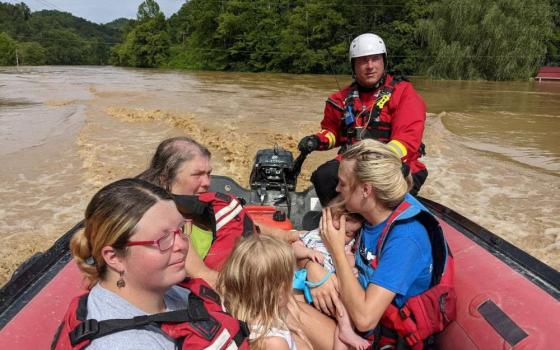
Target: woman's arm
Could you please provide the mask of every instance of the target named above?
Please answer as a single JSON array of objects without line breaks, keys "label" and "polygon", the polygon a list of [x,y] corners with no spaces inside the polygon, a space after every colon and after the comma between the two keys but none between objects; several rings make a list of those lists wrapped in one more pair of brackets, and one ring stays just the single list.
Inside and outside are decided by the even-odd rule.
[{"label": "woman's arm", "polygon": [[194,248],[191,240],[189,238],[188,242],[189,248],[185,261],[185,269],[189,277],[196,278],[202,278],[209,284],[214,288],[217,280],[218,272],[206,266]]},{"label": "woman's arm", "polygon": [[[314,350],[332,350],[336,324],[333,320],[306,303],[298,302],[288,304],[289,309],[287,322],[290,329],[299,329],[311,344]],[[297,332],[292,332],[296,342],[298,349],[307,350],[308,346],[304,340],[298,336]],[[305,347],[301,346],[305,343]]]},{"label": "woman's arm", "polygon": [[339,290],[341,299],[357,329],[364,332],[373,329],[378,323],[386,309],[395,297],[395,293],[377,285],[370,283],[365,291],[359,283],[355,276],[349,263],[348,262],[344,253],[340,254],[338,253],[332,256],[336,267],[339,280]]},{"label": "woman's arm", "polygon": [[255,226],[258,226],[261,234],[268,236],[285,241],[289,244],[299,240],[299,236],[300,232],[295,230],[286,230],[271,226],[266,225],[261,223],[255,223]]},{"label": "woman's arm", "polygon": [[366,331],[372,329],[376,326],[384,312],[394,298],[395,293],[377,285],[371,284],[364,290],[352,272],[352,268],[347,259],[344,247],[344,238],[345,216],[341,216],[340,230],[335,229],[332,223],[332,217],[329,209],[325,209],[321,221],[321,234],[326,245],[332,255],[334,263],[336,268],[339,285],[339,291],[341,299],[356,327],[361,331]]}]

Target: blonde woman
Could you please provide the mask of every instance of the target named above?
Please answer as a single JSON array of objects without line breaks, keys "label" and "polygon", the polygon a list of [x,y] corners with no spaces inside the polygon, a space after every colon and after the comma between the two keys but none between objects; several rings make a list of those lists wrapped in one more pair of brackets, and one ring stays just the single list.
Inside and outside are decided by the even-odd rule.
[{"label": "blonde woman", "polygon": [[217,289],[221,295],[227,310],[239,320],[247,322],[251,331],[250,340],[251,349],[259,349],[299,350],[311,348],[301,334],[288,308],[295,307],[292,297],[292,283],[295,266],[294,254],[290,246],[284,242],[267,236],[254,235],[240,242],[234,250],[218,276]]},{"label": "blonde woman", "polygon": [[[363,332],[373,330],[394,306],[399,310],[410,298],[420,295],[433,286],[432,276],[440,276],[446,261],[447,251],[441,229],[436,219],[413,197],[407,193],[410,187],[410,171],[386,145],[374,140],[364,140],[350,148],[344,153],[338,174],[339,183],[336,189],[345,201],[348,211],[362,215],[366,220],[359,239],[356,255],[356,265],[359,275],[357,280],[346,258],[344,247],[345,234],[344,230],[335,228],[331,211],[328,208],[324,210],[320,225],[322,237],[334,260],[341,299],[356,327]],[[385,343],[377,342],[373,348],[378,348],[395,345],[396,339],[385,339]],[[407,338],[408,345],[413,345],[422,340]],[[443,258],[443,264],[434,264],[434,257]],[[393,325],[383,322],[384,327],[394,330]],[[432,257],[432,247],[437,252]],[[340,227],[344,227],[344,216]],[[432,312],[438,315],[439,309]]]}]

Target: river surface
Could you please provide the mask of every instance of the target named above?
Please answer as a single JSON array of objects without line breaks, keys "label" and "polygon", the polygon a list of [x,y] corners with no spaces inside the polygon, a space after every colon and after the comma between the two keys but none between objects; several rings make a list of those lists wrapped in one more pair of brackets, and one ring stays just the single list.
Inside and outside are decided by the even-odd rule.
[{"label": "river surface", "polygon": [[[295,151],[299,138],[318,130],[326,97],[340,85],[349,84],[349,76],[235,73],[129,69],[110,67],[40,67],[0,68],[0,240],[0,285],[6,281],[17,266],[32,254],[47,249],[53,242],[82,218],[85,207],[95,191],[112,180],[137,174],[145,168],[158,143],[164,138],[188,134],[208,146],[213,154],[214,173],[231,176],[246,187],[253,158],[258,149],[279,145]],[[560,270],[560,83],[436,81],[412,77],[413,84],[426,101],[429,113],[424,138],[428,153],[424,160],[431,173],[420,194],[446,205],[525,250],[556,269]],[[307,185],[311,170],[335,154],[331,152],[313,152],[304,166],[299,186]]]}]

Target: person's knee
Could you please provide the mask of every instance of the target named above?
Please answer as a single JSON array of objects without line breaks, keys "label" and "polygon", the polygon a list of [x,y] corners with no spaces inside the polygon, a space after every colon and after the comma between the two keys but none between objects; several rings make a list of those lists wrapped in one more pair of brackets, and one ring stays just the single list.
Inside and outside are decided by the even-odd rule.
[{"label": "person's knee", "polygon": [[428,176],[428,172],[427,169],[424,169],[412,174],[413,182],[413,186],[411,190],[410,189],[410,194],[414,195],[415,196],[417,195],[420,189],[426,180]]}]

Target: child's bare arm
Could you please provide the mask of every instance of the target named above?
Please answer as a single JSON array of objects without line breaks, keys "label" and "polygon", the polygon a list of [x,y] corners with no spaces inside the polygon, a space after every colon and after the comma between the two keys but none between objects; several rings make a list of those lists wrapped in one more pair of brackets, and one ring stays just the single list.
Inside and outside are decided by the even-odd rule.
[{"label": "child's bare arm", "polygon": [[307,247],[303,244],[303,242],[298,240],[298,241],[292,243],[292,245],[296,259],[309,259],[320,264],[322,264],[324,260],[324,258],[323,254]]},{"label": "child's bare arm", "polygon": [[305,246],[301,240],[299,240],[292,242],[292,248],[293,248],[296,259],[303,259],[307,258],[307,252],[308,248],[306,247]]}]

